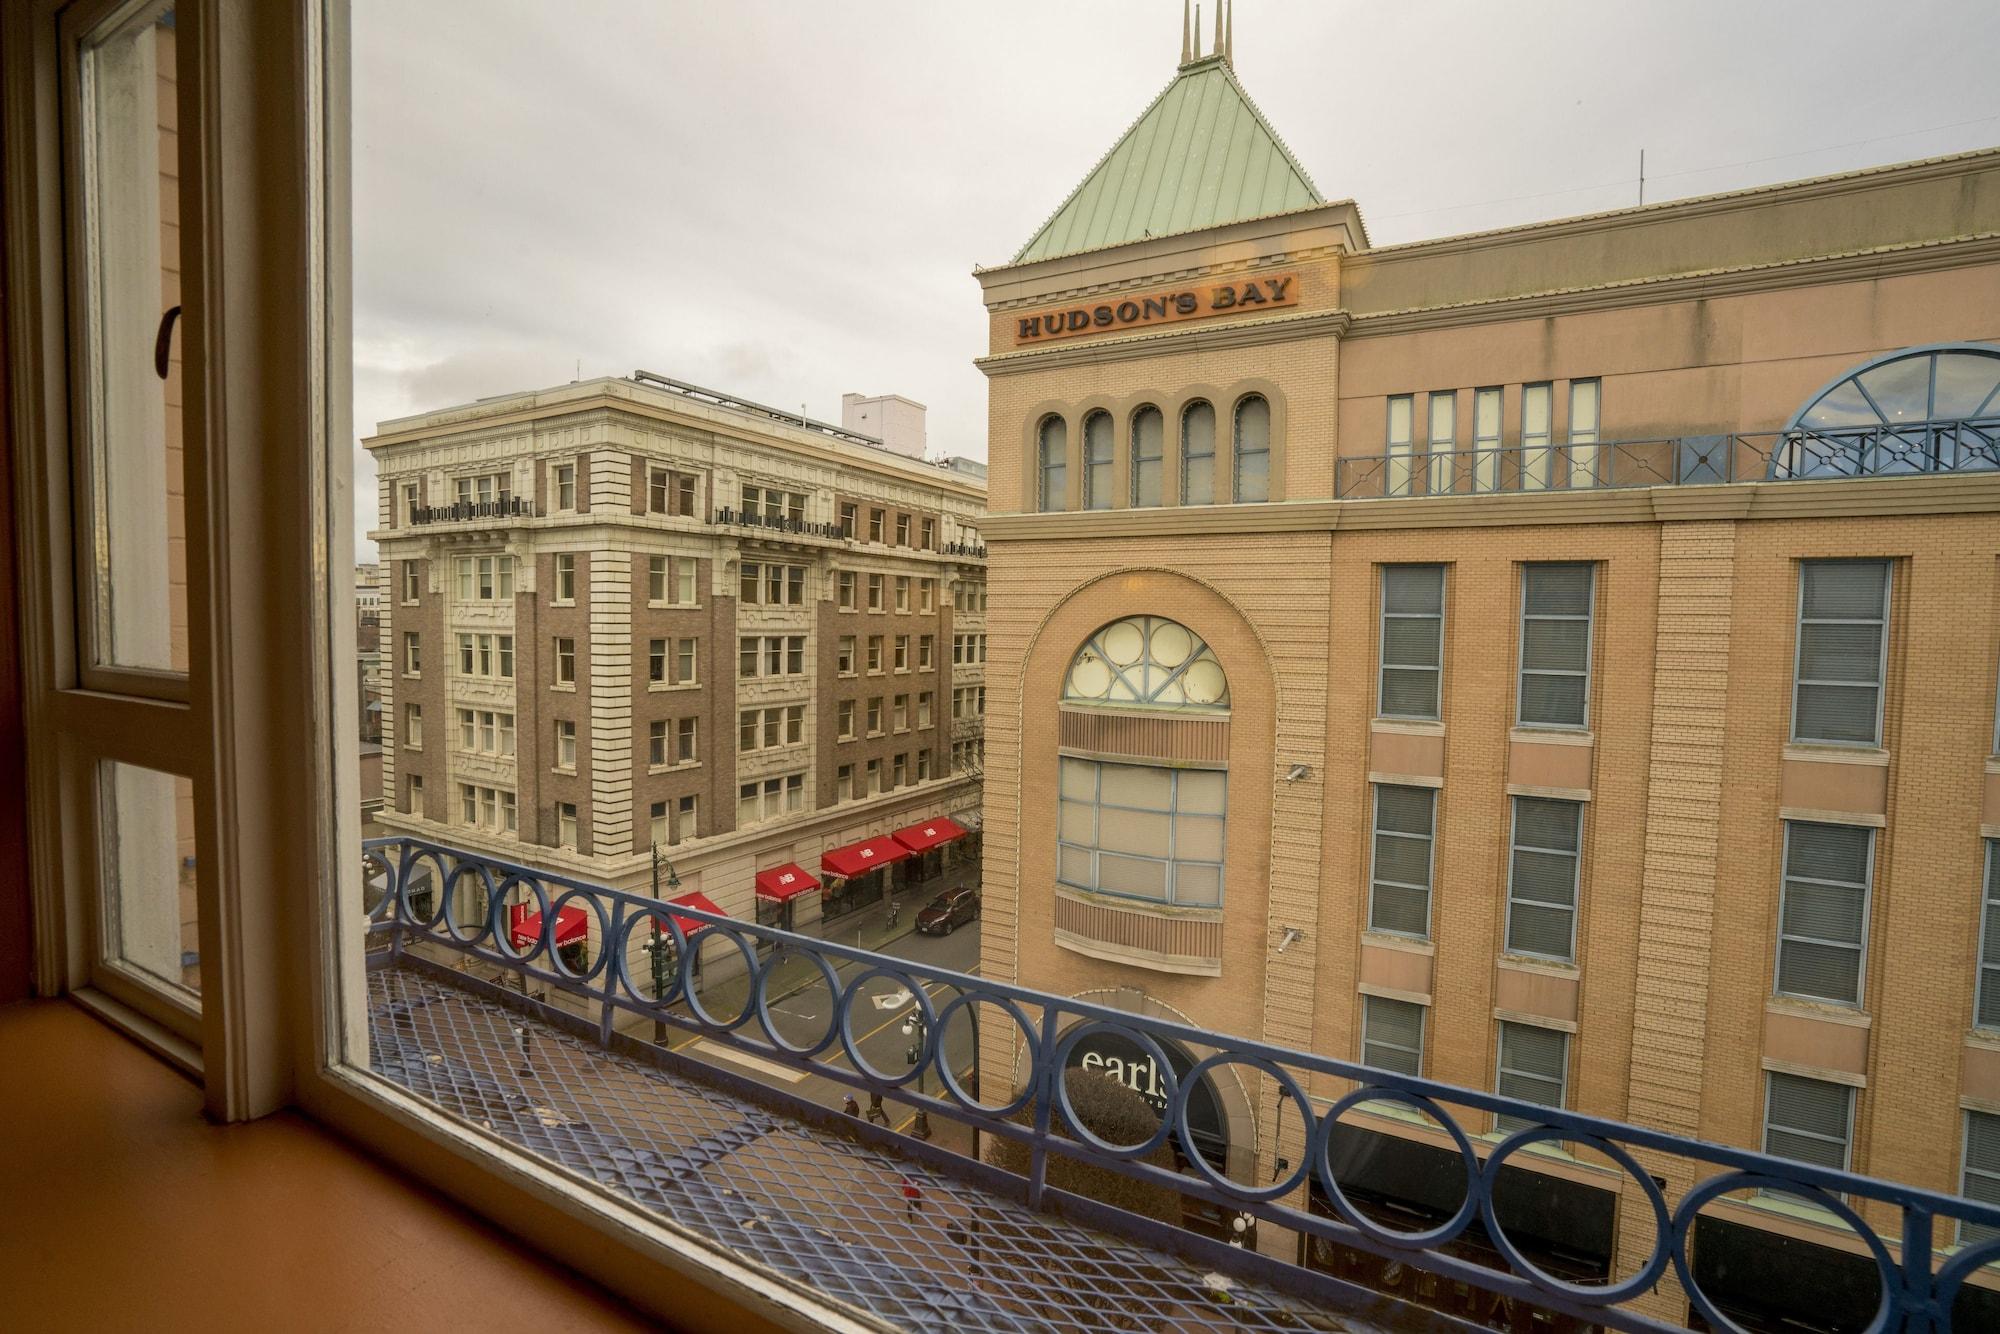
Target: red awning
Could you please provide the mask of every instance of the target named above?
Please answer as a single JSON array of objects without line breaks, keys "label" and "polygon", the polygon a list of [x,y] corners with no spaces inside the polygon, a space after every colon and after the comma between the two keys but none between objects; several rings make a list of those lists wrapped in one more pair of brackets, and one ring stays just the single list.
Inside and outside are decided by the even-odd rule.
[{"label": "red awning", "polygon": [[[693,891],[667,901],[671,903],[683,905],[720,916],[726,915],[721,908],[699,891]],[[677,914],[670,914],[675,924],[679,926],[686,937],[691,938],[709,927],[711,923]]]},{"label": "red awning", "polygon": [[822,857],[822,869],[835,875],[849,878],[865,874],[874,869],[905,858],[909,855],[908,849],[890,837],[883,836],[826,852]]},{"label": "red awning", "polygon": [[896,831],[892,837],[913,853],[921,853],[941,844],[963,836],[968,832],[955,821],[947,817],[939,817]]},{"label": "red awning", "polygon": [[757,873],[755,878],[756,892],[761,897],[783,902],[799,894],[818,889],[822,886],[817,877],[795,864],[789,863]]},{"label": "red awning", "polygon": [[[535,946],[542,932],[542,914],[527,904],[510,905],[509,922],[513,949],[526,950]],[[567,945],[587,938],[590,912],[579,903],[560,908],[557,914],[554,933],[556,946]]]}]

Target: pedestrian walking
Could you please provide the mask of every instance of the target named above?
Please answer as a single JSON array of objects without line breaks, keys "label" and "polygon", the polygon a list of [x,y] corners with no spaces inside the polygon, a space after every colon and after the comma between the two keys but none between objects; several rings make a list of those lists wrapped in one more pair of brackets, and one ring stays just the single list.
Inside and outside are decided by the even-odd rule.
[{"label": "pedestrian walking", "polygon": [[883,1105],[881,1093],[871,1092],[866,1117],[871,1122],[886,1128],[889,1124],[889,1117]]},{"label": "pedestrian walking", "polygon": [[859,1105],[851,1092],[845,1096],[842,1110],[844,1114],[853,1117],[859,1117],[861,1113]]},{"label": "pedestrian walking", "polygon": [[906,1175],[901,1178],[901,1187],[906,1206],[906,1213],[913,1217],[920,1215],[922,1207],[921,1189],[913,1179]]}]

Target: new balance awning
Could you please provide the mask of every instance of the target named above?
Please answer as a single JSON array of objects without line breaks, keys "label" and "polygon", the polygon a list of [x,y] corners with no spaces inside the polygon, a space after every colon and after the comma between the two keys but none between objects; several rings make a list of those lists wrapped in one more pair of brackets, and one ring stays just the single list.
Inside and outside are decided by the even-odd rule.
[{"label": "new balance awning", "polygon": [[802,893],[819,889],[821,885],[819,879],[798,865],[789,863],[757,873],[755,879],[757,896],[782,902]]},{"label": "new balance awning", "polygon": [[[526,950],[535,946],[542,932],[542,914],[527,904],[509,905],[509,923],[513,949]],[[582,904],[570,904],[557,911],[554,936],[556,945],[562,946],[587,938],[590,913]]]},{"label": "new balance awning", "polygon": [[907,858],[909,850],[889,836],[881,836],[824,853],[822,857],[822,870],[836,875],[849,878],[865,874],[874,869]]},{"label": "new balance awning", "polygon": [[912,853],[921,853],[948,841],[964,836],[967,831],[955,821],[947,817],[939,817],[895,831],[892,836]]},{"label": "new balance awning", "polygon": [[[720,916],[726,916],[721,908],[699,891],[693,891],[668,900],[669,903],[683,905]],[[679,926],[685,936],[691,938],[709,927],[712,923],[677,914],[670,914],[675,924]]]}]

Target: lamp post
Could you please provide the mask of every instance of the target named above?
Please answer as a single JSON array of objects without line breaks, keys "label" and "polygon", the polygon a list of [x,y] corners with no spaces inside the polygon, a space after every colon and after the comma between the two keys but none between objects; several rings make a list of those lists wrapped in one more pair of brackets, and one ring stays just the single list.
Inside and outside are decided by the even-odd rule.
[{"label": "lamp post", "polygon": [[[668,933],[664,930],[659,915],[651,916],[651,938],[646,946],[650,956],[656,1002],[663,997],[668,986],[670,971],[667,948]],[[681,883],[670,861],[665,858],[656,842],[650,847],[652,892],[657,903],[662,897],[660,873],[663,863],[667,872],[666,889],[677,890]],[[665,1044],[667,1027],[657,1016],[654,1022],[654,1040],[656,1044]]]},{"label": "lamp post", "polygon": [[[921,1096],[924,1092],[924,1073],[919,1064],[927,1032],[927,1024],[921,1008],[912,1008],[902,1024],[902,1034],[912,1039],[906,1051],[906,1064],[918,1067],[917,1091]],[[925,1108],[916,1109],[911,1134],[921,1140],[928,1140],[932,1135]]]}]

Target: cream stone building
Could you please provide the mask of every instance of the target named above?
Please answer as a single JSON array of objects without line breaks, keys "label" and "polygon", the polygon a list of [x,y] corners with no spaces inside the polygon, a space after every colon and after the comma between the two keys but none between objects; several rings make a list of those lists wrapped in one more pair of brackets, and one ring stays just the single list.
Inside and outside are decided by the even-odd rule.
[{"label": "cream stone building", "polygon": [[[2000,158],[1998,150],[1420,243],[1374,247],[1357,204],[1323,198],[1237,82],[1225,36],[1218,55],[1197,52],[1014,258],[976,272],[990,317],[990,638],[983,974],[1269,1042],[1991,1200],[2000,1196],[2000,760],[1995,759],[1996,662],[2000,655]],[[1872,1308],[1874,1272],[1823,1212],[1781,1200],[1723,1200],[1696,1224],[1704,1287],[1752,1329]],[[1632,1273],[1653,1228],[1620,1172],[1550,1159],[1527,1174],[1516,1241],[1560,1274]],[[1389,1113],[1353,1117],[1352,1192],[1411,1230],[1456,1208],[1435,1186],[1442,1136]],[[1237,1066],[1205,1084],[1216,1164],[1263,1181],[1306,1151],[1272,1084]],[[1299,1258],[1470,1315],[1478,1295],[1417,1288],[1365,1257],[1316,1247]],[[1021,1059],[1007,1024],[986,1025],[982,1056],[989,1102]],[[1685,1317],[1670,1276],[1653,1310]],[[1690,1178],[1665,1159],[1649,1166],[1679,1192]]]},{"label": "cream stone building", "polygon": [[[384,677],[383,827],[618,888],[648,887],[660,848],[688,903],[807,932],[976,844],[984,641],[983,489],[944,467],[887,451],[869,437],[642,372],[498,398],[387,422],[365,444],[379,465]],[[557,924],[558,942],[593,953],[583,913]]]}]

